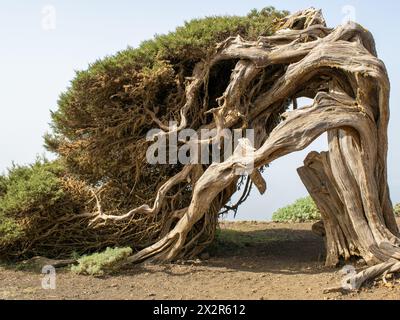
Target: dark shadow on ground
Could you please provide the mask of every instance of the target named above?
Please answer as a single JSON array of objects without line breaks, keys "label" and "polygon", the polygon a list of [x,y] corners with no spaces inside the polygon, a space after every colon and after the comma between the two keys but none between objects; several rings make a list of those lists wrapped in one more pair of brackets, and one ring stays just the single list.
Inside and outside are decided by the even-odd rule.
[{"label": "dark shadow on ground", "polygon": [[272,256],[281,260],[295,260],[299,262],[308,262],[317,261],[325,251],[323,238],[312,233],[311,230],[297,230],[286,228],[269,229],[249,231],[241,231],[229,229],[220,230],[215,241],[208,249],[211,256],[218,257],[247,256],[256,257],[267,257]]},{"label": "dark shadow on ground", "polygon": [[[222,272],[234,272],[238,271],[255,272],[270,272],[280,274],[311,274],[328,271],[324,266],[324,259],[325,251],[323,239],[311,232],[311,224],[275,224],[247,222],[230,224],[218,230],[215,240],[198,259],[180,261],[173,264],[164,264],[154,263],[158,266],[157,271],[147,268],[147,264],[154,265],[150,262],[126,267],[97,278],[107,279],[116,276],[128,276],[137,274],[162,271],[172,276],[180,276],[192,273],[201,272],[205,268],[216,268]],[[7,268],[26,272],[38,273],[25,266],[23,269],[21,264],[7,265]],[[176,265],[186,266],[177,272]],[[69,268],[63,268],[58,271],[69,272]]]},{"label": "dark shadow on ground", "polygon": [[266,227],[265,229],[249,231],[245,231],[226,229],[220,230],[215,241],[208,249],[211,259],[206,262],[208,266],[224,267],[235,270],[259,272],[296,273],[316,273],[328,271],[324,266],[325,252],[324,242],[322,238],[314,234],[309,229],[293,229],[282,227],[275,228]]},{"label": "dark shadow on ground", "polygon": [[[207,248],[205,253],[201,254],[199,259],[179,262],[172,264],[159,265],[164,272],[172,276],[201,272],[203,268],[218,268],[222,272],[234,272],[238,271],[255,272],[268,272],[280,274],[313,274],[335,270],[324,267],[325,251],[323,238],[311,233],[311,224],[302,225],[302,229],[292,229],[293,224],[284,224],[280,227],[277,223],[272,225],[260,223],[256,230],[246,231],[230,229],[229,227],[218,230],[216,240]],[[128,272],[146,272],[150,271],[143,265],[133,266]],[[182,272],[176,273],[174,267],[177,264],[194,267]],[[249,223],[244,223],[243,226],[233,225],[237,229],[255,226]]]}]

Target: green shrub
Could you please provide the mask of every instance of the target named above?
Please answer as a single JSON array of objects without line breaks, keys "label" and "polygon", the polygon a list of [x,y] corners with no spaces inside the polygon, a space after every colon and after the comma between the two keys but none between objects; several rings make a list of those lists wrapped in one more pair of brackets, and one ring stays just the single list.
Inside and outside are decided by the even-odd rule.
[{"label": "green shrub", "polygon": [[394,206],[394,212],[396,216],[400,216],[400,203]]},{"label": "green shrub", "polygon": [[[50,257],[56,257],[62,255],[67,256],[74,250],[79,250],[83,233],[88,241],[96,237],[98,242],[99,235],[88,234],[87,226],[72,216],[82,212],[91,196],[85,184],[67,175],[64,166],[60,160],[52,161],[38,158],[32,165],[13,165],[6,174],[0,176],[0,258],[28,258],[36,255]],[[63,218],[62,222],[56,220]]]},{"label": "green shrub", "polygon": [[[77,215],[88,212],[92,212],[92,195],[87,184],[66,173],[62,160],[50,161],[43,159],[37,159],[34,164],[22,166],[13,165],[6,174],[0,176],[0,258],[10,260],[30,258],[34,256],[43,256],[48,258],[76,256],[104,250],[108,246],[123,247],[136,244],[133,236],[124,238],[115,234],[115,226],[106,226],[101,229],[97,229],[90,225],[90,217],[76,217]],[[132,228],[131,235],[135,234],[136,229]]]},{"label": "green shrub", "polygon": [[35,211],[42,210],[51,206],[61,198],[64,194],[59,180],[57,174],[62,170],[60,164],[56,162],[49,162],[46,160],[38,159],[34,164],[27,166],[20,166],[14,165],[8,170],[8,174],[0,176],[0,246],[14,241],[23,236],[25,231],[24,224],[24,213],[33,215]]},{"label": "green shrub", "polygon": [[272,219],[275,222],[301,222],[317,220],[321,219],[320,213],[311,197],[309,196],[304,198],[299,199],[291,205],[279,209],[273,214]]},{"label": "green shrub", "polygon": [[12,218],[7,217],[3,214],[0,213],[0,243],[10,243],[17,239],[23,234],[22,228],[20,227],[16,221]]},{"label": "green shrub", "polygon": [[79,264],[71,267],[71,271],[78,274],[83,274],[88,275],[99,276],[111,271],[124,260],[132,254],[132,249],[128,247],[124,248],[107,248],[104,252],[91,254],[92,255],[86,255],[77,260]]}]

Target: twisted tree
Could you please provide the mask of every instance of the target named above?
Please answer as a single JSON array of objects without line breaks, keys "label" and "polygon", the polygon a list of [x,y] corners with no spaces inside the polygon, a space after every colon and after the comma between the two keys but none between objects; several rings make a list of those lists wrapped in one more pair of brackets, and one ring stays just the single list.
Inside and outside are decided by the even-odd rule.
[{"label": "twisted tree", "polygon": [[[326,237],[326,265],[335,265],[354,256],[363,258],[371,267],[353,277],[353,287],[357,288],[368,278],[400,269],[400,239],[387,184],[387,129],[389,117],[389,80],[383,62],[378,59],[372,34],[360,25],[350,22],[334,29],[328,28],[320,11],[311,8],[285,17],[271,9],[263,14],[271,27],[255,36],[245,27],[218,34],[222,41],[205,52],[188,49],[171,56],[176,47],[153,48],[155,53],[164,57],[156,63],[147,61],[148,57],[136,52],[135,61],[141,62],[140,72],[136,64],[131,65],[129,71],[121,74],[117,60],[112,68],[94,64],[92,74],[81,74],[70,91],[61,98],[60,110],[53,114],[55,135],[47,138],[47,145],[65,159],[71,172],[91,185],[95,201],[95,210],[67,217],[62,221],[86,221],[98,231],[113,227],[124,231],[139,250],[129,258],[129,264],[151,259],[169,261],[196,255],[212,241],[219,213],[223,210],[236,208],[227,202],[247,178],[243,199],[253,183],[262,194],[267,186],[259,172],[271,162],[285,155],[305,148],[320,135],[327,132],[329,151],[320,153],[313,152],[308,155],[298,173],[322,213]],[[255,129],[255,146],[241,143],[231,157],[210,165],[194,164],[149,165],[144,158],[149,143],[145,138],[146,132],[155,125],[169,138],[184,129],[216,129],[212,139],[197,141],[199,145],[220,143],[222,129]],[[302,97],[313,98],[313,105],[299,108],[295,100]],[[238,170],[248,167],[251,161],[255,169],[247,175],[237,175]],[[169,127],[169,120],[176,120],[178,125]],[[130,163],[134,165],[125,167],[120,163]],[[256,13],[252,19],[261,19]]]}]

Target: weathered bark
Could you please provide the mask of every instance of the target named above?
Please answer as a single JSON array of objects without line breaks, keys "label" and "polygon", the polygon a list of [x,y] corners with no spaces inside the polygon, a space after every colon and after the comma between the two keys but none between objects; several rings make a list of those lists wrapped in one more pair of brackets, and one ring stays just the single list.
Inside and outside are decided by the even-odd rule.
[{"label": "weathered bark", "polygon": [[298,169],[298,173],[311,196],[314,200],[321,213],[323,223],[325,246],[326,244],[326,266],[336,266],[339,262],[341,257],[345,260],[349,259],[351,255],[359,255],[357,248],[353,242],[352,236],[355,230],[351,229],[351,224],[345,212],[345,206],[341,200],[336,187],[334,183],[327,153],[319,153],[311,152],[305,160],[305,166]]},{"label": "weathered bark", "polygon": [[[384,63],[378,59],[372,34],[359,25],[351,22],[334,29],[328,29],[320,11],[309,9],[290,16],[279,23],[276,35],[249,42],[239,37],[229,38],[218,46],[215,53],[209,60],[198,63],[186,87],[186,103],[181,110],[179,126],[170,128],[158,122],[153,113],[154,122],[159,124],[166,135],[182,130],[187,124],[187,115],[196,101],[202,100],[205,114],[212,114],[215,119],[203,128],[217,128],[215,137],[197,143],[208,144],[219,140],[223,128],[253,128],[256,132],[256,144],[252,147],[245,138],[231,157],[220,163],[213,163],[204,170],[201,165],[186,166],[181,173],[173,177],[159,189],[157,198],[152,208],[144,204],[122,216],[108,216],[100,212],[94,219],[105,221],[127,219],[140,210],[153,214],[162,209],[162,202],[168,190],[188,178],[193,191],[190,206],[178,209],[167,219],[162,237],[155,243],[130,257],[129,262],[137,262],[152,258],[167,261],[178,259],[196,246],[196,240],[204,230],[194,237],[187,237],[197,222],[219,211],[233,193],[240,172],[254,163],[255,171],[249,176],[262,194],[267,188],[258,170],[272,161],[292,152],[303,149],[324,132],[328,132],[329,151],[320,154],[313,152],[306,158],[304,166],[297,171],[321,212],[326,234],[327,265],[336,265],[341,259],[346,260],[353,256],[362,257],[370,265],[384,263],[357,276],[357,287],[368,278],[386,270],[394,271],[397,264],[390,259],[400,259],[399,232],[394,217],[387,184],[387,129],[389,117],[389,82]],[[211,68],[224,61],[237,62],[225,91],[217,100],[217,107],[209,107],[208,84]],[[290,101],[300,97],[314,98],[314,105],[298,109],[296,102],[292,111],[286,111]]]}]

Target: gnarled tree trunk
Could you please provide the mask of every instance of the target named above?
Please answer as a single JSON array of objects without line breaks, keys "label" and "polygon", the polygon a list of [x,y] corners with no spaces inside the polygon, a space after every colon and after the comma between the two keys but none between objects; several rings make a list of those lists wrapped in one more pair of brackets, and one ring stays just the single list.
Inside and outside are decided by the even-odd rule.
[{"label": "gnarled tree trunk", "polygon": [[[290,16],[279,22],[274,36],[260,37],[258,41],[247,41],[239,37],[229,38],[218,46],[213,56],[197,65],[186,87],[186,105],[181,109],[180,123],[174,128],[163,127],[166,135],[180,131],[187,126],[186,116],[195,100],[203,99],[205,112],[213,114],[214,120],[205,127],[218,129],[215,137],[209,141],[198,141],[199,145],[220,139],[223,128],[253,128],[256,132],[256,146],[249,146],[244,139],[232,156],[220,163],[214,163],[207,167],[194,164],[188,165],[159,189],[157,198],[152,208],[146,205],[135,209],[123,216],[97,215],[96,220],[111,220],[126,219],[138,212],[146,211],[150,214],[160,210],[166,194],[171,187],[187,179],[192,188],[192,198],[189,206],[175,210],[162,236],[157,242],[130,257],[129,262],[138,262],[151,258],[168,261],[180,258],[190,251],[194,254],[201,250],[195,242],[204,230],[197,235],[188,237],[194,225],[202,219],[214,222],[216,214],[232,195],[238,178],[238,171],[254,163],[254,171],[249,176],[262,193],[266,187],[258,170],[278,158],[306,147],[321,134],[328,132],[329,151],[320,153],[312,152],[306,159],[303,167],[298,170],[302,180],[321,211],[326,233],[327,265],[336,265],[341,259],[346,260],[353,256],[363,257],[370,266],[379,265],[357,276],[356,287],[369,277],[385,271],[392,272],[398,269],[400,257],[400,245],[399,231],[395,221],[387,183],[387,129],[389,117],[389,82],[384,63],[377,58],[373,36],[360,25],[350,22],[333,30],[327,27],[320,11],[309,9]],[[211,69],[228,61],[235,64],[227,88],[217,100],[218,107],[210,109],[206,91]],[[296,99],[301,97],[313,98],[315,102],[310,106],[297,109]],[[288,110],[291,100],[295,108]]]}]

